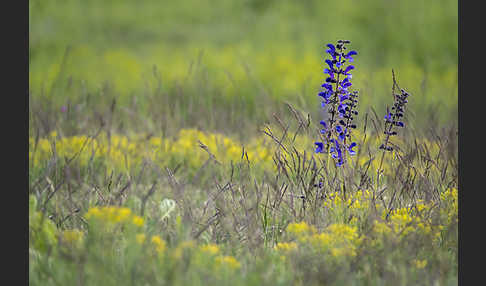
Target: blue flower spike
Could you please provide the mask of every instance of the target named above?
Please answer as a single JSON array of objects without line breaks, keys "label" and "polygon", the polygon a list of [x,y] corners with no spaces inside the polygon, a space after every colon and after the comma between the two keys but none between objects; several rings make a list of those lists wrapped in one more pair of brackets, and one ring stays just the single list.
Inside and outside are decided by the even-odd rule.
[{"label": "blue flower spike", "polygon": [[346,160],[346,154],[355,154],[353,148],[357,146],[356,142],[349,144],[346,140],[350,140],[351,130],[357,127],[352,121],[357,114],[357,102],[358,92],[349,90],[354,86],[351,81],[352,77],[351,71],[355,70],[355,66],[348,63],[354,61],[353,56],[357,55],[357,51],[352,51],[345,53],[346,45],[351,43],[347,40],[338,40],[336,44],[327,44],[326,53],[332,57],[324,60],[327,65],[322,72],[328,75],[321,87],[324,89],[317,94],[322,98],[321,105],[329,115],[327,120],[319,121],[323,127],[319,132],[325,135],[324,142],[316,142],[316,153],[328,153],[331,157],[335,159],[336,166],[341,166],[345,164]]},{"label": "blue flower spike", "polygon": [[400,89],[400,94],[396,93],[394,89],[398,88],[398,84],[396,83],[395,78],[393,71],[393,94],[395,101],[391,109],[391,113],[387,107],[387,112],[384,117],[385,123],[385,129],[384,133],[386,136],[384,141],[385,143],[381,144],[379,148],[385,151],[392,151],[395,149],[391,146],[388,146],[390,136],[394,136],[397,135],[397,131],[393,130],[395,126],[403,128],[405,127],[405,123],[398,120],[403,117],[405,108],[408,102],[407,98],[411,95],[403,89]]}]

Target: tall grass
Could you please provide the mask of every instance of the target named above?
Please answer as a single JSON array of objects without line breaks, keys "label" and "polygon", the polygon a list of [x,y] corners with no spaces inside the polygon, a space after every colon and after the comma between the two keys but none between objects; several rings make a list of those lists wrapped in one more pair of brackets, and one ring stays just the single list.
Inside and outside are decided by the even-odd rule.
[{"label": "tall grass", "polygon": [[[31,285],[453,285],[457,284],[457,203],[458,189],[457,130],[457,5],[452,1],[257,1],[76,1],[33,1],[29,1],[29,280]],[[359,92],[359,116],[353,119],[357,126],[351,135],[358,152],[338,168],[331,158],[314,152],[322,117],[317,94],[325,77],[323,73],[325,42],[343,38],[351,39],[353,48],[360,52],[354,63],[359,67],[353,74],[353,85]],[[404,117],[405,127],[392,137],[383,132],[390,129],[383,117],[394,101],[395,76],[411,96]],[[385,142],[394,149],[385,153],[379,146]]]}]

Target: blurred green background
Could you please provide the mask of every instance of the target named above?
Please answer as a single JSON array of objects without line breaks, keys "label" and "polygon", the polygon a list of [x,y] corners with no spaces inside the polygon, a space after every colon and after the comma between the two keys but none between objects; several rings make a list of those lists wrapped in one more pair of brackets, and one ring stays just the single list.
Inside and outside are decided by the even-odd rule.
[{"label": "blurred green background", "polygon": [[[29,81],[31,111],[42,110],[72,133],[84,132],[83,117],[97,113],[104,114],[116,99],[117,108],[128,112],[120,116],[120,124],[113,128],[123,132],[127,130],[169,132],[170,128],[195,127],[221,130],[236,133],[264,122],[287,100],[312,115],[313,121],[318,122],[320,104],[317,95],[324,78],[325,44],[341,39],[351,40],[350,48],[358,51],[355,61],[356,70],[353,75],[354,88],[361,91],[360,109],[367,112],[371,108],[383,113],[387,104],[391,105],[392,68],[396,73],[399,85],[411,92],[409,125],[417,127],[457,123],[457,96],[458,30],[457,1],[385,0],[358,1],[354,0],[330,1],[304,0],[248,0],[234,1],[220,0],[138,1],[116,0],[95,1],[91,0],[29,0]],[[75,120],[70,126],[62,125],[66,118],[59,110],[63,105],[72,108]],[[137,114],[127,120],[127,114]]]}]

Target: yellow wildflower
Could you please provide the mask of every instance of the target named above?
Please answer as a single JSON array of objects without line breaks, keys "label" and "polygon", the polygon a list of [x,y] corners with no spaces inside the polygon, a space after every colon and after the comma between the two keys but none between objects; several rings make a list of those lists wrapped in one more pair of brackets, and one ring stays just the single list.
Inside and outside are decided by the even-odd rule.
[{"label": "yellow wildflower", "polygon": [[62,241],[67,243],[70,244],[77,243],[77,242],[82,240],[84,236],[84,234],[83,232],[76,229],[72,229],[74,230],[66,230],[62,232]]},{"label": "yellow wildflower", "polygon": [[132,220],[132,223],[135,225],[141,227],[139,226],[143,226],[144,222],[144,219],[141,217],[135,215]]},{"label": "yellow wildflower", "polygon": [[387,224],[383,222],[375,221],[374,224],[374,231],[379,234],[384,235],[386,235],[392,232],[392,230]]},{"label": "yellow wildflower", "polygon": [[427,260],[414,260],[413,262],[415,266],[417,269],[421,269],[425,268],[427,264]]},{"label": "yellow wildflower", "polygon": [[151,242],[155,245],[157,252],[161,253],[161,252],[165,251],[166,247],[166,242],[159,237],[161,236],[155,235],[151,237]]},{"label": "yellow wildflower", "polygon": [[215,244],[208,244],[200,247],[201,251],[208,253],[212,255],[214,255],[218,254],[220,250],[218,246]]},{"label": "yellow wildflower", "polygon": [[90,209],[89,209],[85,216],[88,219],[93,218],[91,217],[99,218],[102,214],[99,208],[98,207],[94,207]]},{"label": "yellow wildflower", "polygon": [[233,269],[237,269],[241,267],[241,264],[232,256],[221,256],[216,258],[216,263],[220,265],[226,265]]},{"label": "yellow wildflower", "polygon": [[115,222],[121,222],[126,220],[131,214],[131,210],[128,208],[120,208],[117,210],[117,214],[114,219]]},{"label": "yellow wildflower", "polygon": [[315,233],[317,232],[314,226],[310,226],[305,222],[301,222],[299,223],[292,223],[288,225],[287,229],[289,233],[292,233],[298,236],[302,236]]},{"label": "yellow wildflower", "polygon": [[274,247],[275,250],[282,251],[291,251],[297,249],[297,244],[295,242],[291,242],[289,243],[277,243]]}]

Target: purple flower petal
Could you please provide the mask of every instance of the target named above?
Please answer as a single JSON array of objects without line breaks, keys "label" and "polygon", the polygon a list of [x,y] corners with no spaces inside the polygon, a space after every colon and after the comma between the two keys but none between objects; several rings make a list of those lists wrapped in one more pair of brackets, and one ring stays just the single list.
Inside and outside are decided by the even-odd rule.
[{"label": "purple flower petal", "polygon": [[354,69],[354,66],[353,65],[349,65],[345,70],[345,74],[346,74],[350,71]]},{"label": "purple flower petal", "polygon": [[325,61],[329,66],[331,70],[335,69],[333,68],[333,64],[331,60],[327,59]]},{"label": "purple flower petal", "polygon": [[357,152],[351,149],[353,148],[358,145],[357,144],[356,142],[352,142],[348,148],[349,154],[351,155],[355,155],[356,153]]}]

